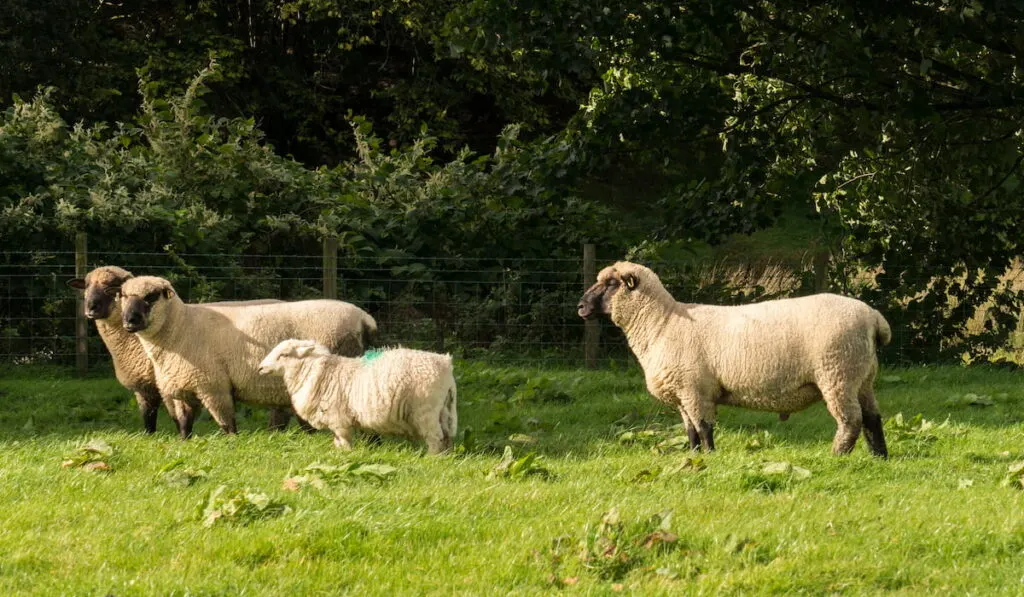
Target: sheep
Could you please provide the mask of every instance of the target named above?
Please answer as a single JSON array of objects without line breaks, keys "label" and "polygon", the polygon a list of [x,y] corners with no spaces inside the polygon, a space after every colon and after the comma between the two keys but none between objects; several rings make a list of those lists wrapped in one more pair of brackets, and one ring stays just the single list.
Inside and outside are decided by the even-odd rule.
[{"label": "sheep", "polygon": [[163,402],[182,434],[182,422],[172,400],[162,398],[157,387],[152,365],[135,336],[124,330],[121,324],[121,313],[118,304],[110,290],[119,288],[133,274],[117,266],[107,266],[94,269],[83,278],[69,280],[68,285],[84,292],[84,316],[95,321],[96,327],[112,358],[116,378],[120,384],[134,393],[142,416],[146,433],[155,433],[159,405]]},{"label": "sheep", "polygon": [[[142,416],[145,433],[155,433],[158,409],[163,402],[182,437],[190,436],[195,414],[188,405],[177,406],[174,400],[162,398],[158,389],[153,367],[137,338],[122,327],[120,306],[116,298],[118,289],[127,280],[133,277],[131,272],[116,266],[102,266],[91,271],[85,277],[68,280],[67,285],[84,292],[84,317],[94,320],[98,331],[111,356],[117,381],[134,393]],[[212,303],[206,305],[244,305],[282,302],[275,299],[259,299],[261,300]],[[282,415],[275,413],[279,421]]]},{"label": "sheep", "polygon": [[604,314],[624,332],[629,345],[643,369],[648,390],[656,399],[677,408],[686,426],[692,449],[714,450],[713,428],[718,404],[789,414],[822,399],[838,425],[832,448],[835,454],[850,453],[862,428],[871,453],[886,459],[888,454],[873,386],[878,368],[876,348],[889,342],[892,330],[881,314],[859,300],[828,293],[740,306],[718,306],[677,303],[651,269],[631,262],[619,262],[603,269],[578,304],[578,315],[587,320]]},{"label": "sheep", "polygon": [[401,348],[394,348],[368,354],[361,358],[349,358],[333,355],[323,346],[311,340],[288,339],[275,346],[259,364],[259,374],[283,379],[290,395],[295,412],[317,428],[329,428],[335,435],[335,446],[347,450],[351,449],[352,430],[356,428],[384,434],[397,434],[425,440],[429,453],[436,454],[451,448],[457,429],[456,390],[451,355]]},{"label": "sheep", "polygon": [[182,302],[170,282],[163,278],[144,276],[125,280],[120,289],[123,327],[135,334],[154,367],[160,393],[186,404],[204,406],[225,433],[236,433],[233,400],[269,407],[290,407],[290,400],[282,379],[270,379],[257,375],[256,369],[263,356],[280,341],[296,336],[308,337],[328,346],[331,351],[341,354],[361,354],[376,334],[376,323],[371,316],[354,305],[337,300],[312,300],[248,306],[212,305],[189,305]]}]

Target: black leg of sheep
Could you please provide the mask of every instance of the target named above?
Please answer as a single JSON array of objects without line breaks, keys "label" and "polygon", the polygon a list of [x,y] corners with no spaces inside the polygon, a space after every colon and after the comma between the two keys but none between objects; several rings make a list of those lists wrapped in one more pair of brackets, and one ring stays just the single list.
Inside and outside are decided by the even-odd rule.
[{"label": "black leg of sheep", "polygon": [[708,452],[715,450],[714,437],[714,425],[706,421],[702,420],[700,422],[700,434],[704,450]]}]

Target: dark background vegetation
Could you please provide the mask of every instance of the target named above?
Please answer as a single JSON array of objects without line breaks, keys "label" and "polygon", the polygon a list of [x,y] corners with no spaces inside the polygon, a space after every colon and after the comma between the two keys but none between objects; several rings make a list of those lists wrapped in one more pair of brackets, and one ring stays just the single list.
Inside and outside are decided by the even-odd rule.
[{"label": "dark background vegetation", "polygon": [[[930,360],[962,354],[993,355],[1014,331],[1024,294],[1014,285],[1024,201],[1020,188],[1024,16],[1018,2],[713,1],[592,3],[573,0],[524,1],[163,1],[7,0],[0,22],[0,261],[20,264],[29,254],[71,250],[75,231],[89,232],[92,247],[109,254],[145,252],[222,255],[233,263],[244,256],[317,255],[324,236],[338,236],[342,260],[397,268],[418,281],[447,282],[471,267],[523,271],[531,259],[578,259],[582,242],[597,243],[600,263],[625,256],[660,265],[681,299],[701,298],[697,276],[719,244],[765,229],[795,230],[776,259],[799,274],[786,292],[807,292],[825,285],[860,296],[883,311],[898,330],[902,359]],[[0,333],[17,338],[28,303],[7,302]],[[416,259],[450,259],[446,270],[407,270]],[[8,278],[8,297],[31,293],[32,278]],[[716,300],[735,301],[767,295],[763,291],[737,293],[725,285]],[[492,300],[483,290],[458,299],[464,303]],[[817,282],[805,275],[810,260],[818,262]]]}]

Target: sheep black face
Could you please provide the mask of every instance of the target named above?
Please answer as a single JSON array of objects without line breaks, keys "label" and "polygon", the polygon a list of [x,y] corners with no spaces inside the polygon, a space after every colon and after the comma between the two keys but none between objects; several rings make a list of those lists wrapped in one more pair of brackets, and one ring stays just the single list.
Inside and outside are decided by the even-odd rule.
[{"label": "sheep black face", "polygon": [[638,283],[636,276],[629,274],[621,276],[613,272],[610,276],[603,276],[585,292],[578,304],[577,310],[580,317],[586,320],[593,319],[601,315],[610,316],[612,311],[612,298],[624,288],[628,291],[635,289]]},{"label": "sheep black face", "polygon": [[169,299],[173,292],[168,288],[154,289],[142,296],[122,296],[122,324],[125,330],[135,333],[145,330],[150,327],[154,306],[162,299]]},{"label": "sheep black face", "polygon": [[83,292],[84,296],[84,314],[88,319],[103,320],[111,317],[115,307],[119,289],[124,282],[132,277],[131,273],[120,268],[107,266],[95,269],[84,278],[78,278],[68,281],[68,285]]}]

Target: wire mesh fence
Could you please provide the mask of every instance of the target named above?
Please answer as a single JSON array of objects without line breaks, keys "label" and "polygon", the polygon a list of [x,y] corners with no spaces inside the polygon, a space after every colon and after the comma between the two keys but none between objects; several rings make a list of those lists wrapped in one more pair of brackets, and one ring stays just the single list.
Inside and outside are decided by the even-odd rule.
[{"label": "wire mesh fence", "polygon": [[[362,307],[377,319],[381,343],[449,352],[459,357],[508,363],[584,365],[584,324],[575,311],[584,286],[584,259],[576,259],[486,259],[385,257],[337,259],[336,277],[327,276],[334,290],[326,289],[323,255],[262,255],[89,252],[84,271],[103,265],[119,265],[138,275],[156,275],[168,278],[186,302],[272,298],[294,300],[333,295]],[[76,318],[76,291],[66,285],[75,275],[75,252],[0,252],[0,363],[50,362],[70,365],[76,360]],[[732,263],[703,267],[699,272],[674,264],[651,264],[678,299],[697,302],[746,302],[809,293],[818,289],[822,278],[811,267]],[[610,323],[601,322],[596,350],[590,355],[599,364],[611,360],[632,361],[622,333]],[[893,321],[893,343],[887,350],[891,361],[901,361],[913,334]],[[92,324],[88,325],[87,362],[93,366],[110,359]],[[841,291],[857,296],[857,289],[878,281],[877,273],[846,280]],[[1024,276],[1019,271],[1005,283],[1024,286]],[[970,324],[982,329],[982,317]]]},{"label": "wire mesh fence", "polygon": [[[518,260],[342,258],[338,261],[336,297],[364,308],[377,319],[381,343],[450,352],[460,357],[516,362],[579,364],[583,363],[583,323],[575,312],[583,287],[581,261],[549,259]],[[75,275],[74,252],[0,252],[0,362],[53,362],[69,364],[75,361],[76,291],[66,285]],[[288,255],[244,256],[221,254],[114,253],[90,252],[86,270],[103,265],[118,265],[138,275],[156,275],[168,278],[185,302],[271,298],[292,300],[323,297],[323,256]],[[612,326],[605,326],[599,359],[626,357],[627,351],[620,333]],[[109,358],[91,324],[89,331],[89,363]]]}]

